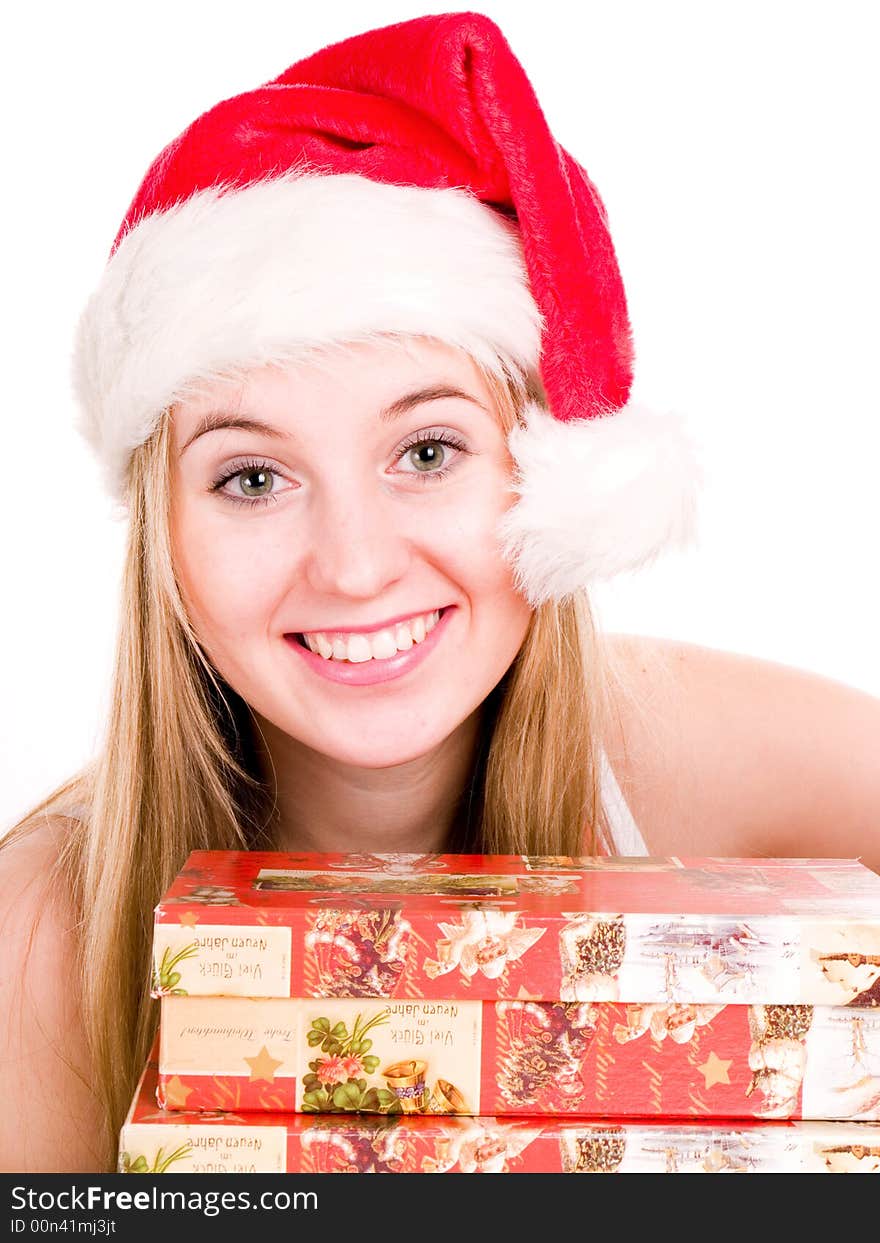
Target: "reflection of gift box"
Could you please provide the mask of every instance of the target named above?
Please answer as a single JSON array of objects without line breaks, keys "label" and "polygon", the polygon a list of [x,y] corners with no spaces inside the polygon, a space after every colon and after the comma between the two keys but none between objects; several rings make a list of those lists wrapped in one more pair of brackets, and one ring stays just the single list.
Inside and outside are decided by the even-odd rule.
[{"label": "reflection of gift box", "polygon": [[671,1172],[814,1172],[877,1171],[880,1167],[880,1124],[868,1122],[727,1122],[700,1120],[680,1121],[608,1118],[596,1123],[552,1118],[542,1120],[485,1116],[425,1115],[367,1116],[169,1112],[156,1108],[157,1068],[154,1049],[120,1136],[119,1170],[132,1173],[357,1172],[561,1172],[584,1173]]},{"label": "reflection of gift box", "polygon": [[622,1126],[606,1126],[579,1130],[570,1129],[563,1134],[560,1146],[563,1172],[570,1173],[614,1173],[618,1171],[626,1153],[626,1132]]},{"label": "reflection of gift box", "polygon": [[618,859],[499,856],[359,856],[195,851],[155,912],[153,995],[494,1000],[523,998],[575,1002],[868,1006],[880,1004],[880,877],[853,860]]},{"label": "reflection of gift box", "polygon": [[204,998],[167,996],[162,1001],[158,1100],[169,1109],[322,1112],[604,1116],[608,1114],[677,1117],[880,1119],[880,1008],[847,1007],[710,1005],[648,1003],[430,1000]]}]

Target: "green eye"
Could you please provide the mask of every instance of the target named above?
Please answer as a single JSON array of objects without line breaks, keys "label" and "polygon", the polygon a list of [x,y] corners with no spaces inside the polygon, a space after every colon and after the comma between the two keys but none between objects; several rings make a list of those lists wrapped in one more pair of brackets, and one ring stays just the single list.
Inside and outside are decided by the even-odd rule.
[{"label": "green eye", "polygon": [[414,447],[409,451],[410,459],[420,472],[429,472],[433,467],[442,466],[446,456],[440,441],[430,441]]},{"label": "green eye", "polygon": [[239,477],[241,481],[241,490],[245,496],[265,496],[272,491],[273,474],[271,470],[248,470],[240,472]]}]

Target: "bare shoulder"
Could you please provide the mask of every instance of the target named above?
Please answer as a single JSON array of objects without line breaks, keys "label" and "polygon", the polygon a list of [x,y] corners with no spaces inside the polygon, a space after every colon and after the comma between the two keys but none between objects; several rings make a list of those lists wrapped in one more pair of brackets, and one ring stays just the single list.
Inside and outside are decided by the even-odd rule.
[{"label": "bare shoulder", "polygon": [[102,1169],[99,1158],[101,1113],[91,1088],[91,1076],[76,987],[76,915],[53,872],[69,821],[54,816],[27,833],[0,844],[0,1062],[5,1094],[0,1118],[0,1169],[15,1172],[90,1172]]},{"label": "bare shoulder", "polygon": [[609,757],[652,853],[861,857],[869,867],[880,868],[880,699],[817,674],[768,661],[680,642],[639,636],[611,636],[610,649],[620,672],[619,712],[609,742]]}]

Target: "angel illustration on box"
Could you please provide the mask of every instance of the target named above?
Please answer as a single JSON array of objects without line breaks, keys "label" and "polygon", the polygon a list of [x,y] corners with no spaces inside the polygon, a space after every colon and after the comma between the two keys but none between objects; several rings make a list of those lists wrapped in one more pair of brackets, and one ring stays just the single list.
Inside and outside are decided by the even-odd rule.
[{"label": "angel illustration on box", "polygon": [[639,1038],[649,1031],[655,1041],[662,1042],[668,1037],[677,1044],[690,1043],[697,1029],[707,1025],[725,1008],[724,1004],[659,1003],[655,1004],[628,1004],[625,1009],[625,1024],[615,1024],[613,1033],[617,1042],[623,1044]]},{"label": "angel illustration on box", "polygon": [[424,963],[425,974],[432,979],[460,968],[463,975],[469,978],[481,973],[487,978],[496,979],[502,975],[510,964],[519,960],[546,932],[546,927],[525,927],[518,912],[501,911],[475,906],[463,911],[460,924],[440,923],[439,928],[444,937],[436,942],[437,959],[426,959]]},{"label": "angel illustration on box", "polygon": [[503,1124],[495,1119],[460,1117],[449,1123],[442,1138],[436,1140],[434,1157],[426,1156],[421,1163],[423,1171],[429,1173],[445,1173],[457,1166],[460,1173],[510,1173],[510,1164],[542,1133],[543,1127],[524,1127],[519,1124]]}]

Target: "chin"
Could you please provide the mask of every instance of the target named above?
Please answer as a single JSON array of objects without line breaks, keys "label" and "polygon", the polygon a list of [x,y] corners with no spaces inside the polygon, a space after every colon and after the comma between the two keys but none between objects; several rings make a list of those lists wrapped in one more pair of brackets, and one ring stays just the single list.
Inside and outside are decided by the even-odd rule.
[{"label": "chin", "polygon": [[390,705],[373,705],[367,710],[353,710],[350,714],[337,710],[317,713],[310,719],[291,719],[289,714],[279,712],[268,717],[278,731],[315,754],[335,763],[372,771],[392,769],[417,761],[435,752],[462,730],[469,730],[475,707],[466,701],[454,706],[423,695],[419,708],[410,703],[392,710]]},{"label": "chin", "polygon": [[389,737],[381,740],[371,739],[340,739],[310,742],[306,743],[315,751],[331,760],[365,770],[380,770],[396,768],[421,759],[441,744],[446,737],[427,736],[423,739],[414,739],[411,733],[394,738]]}]

